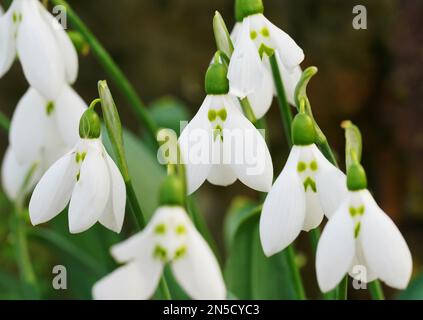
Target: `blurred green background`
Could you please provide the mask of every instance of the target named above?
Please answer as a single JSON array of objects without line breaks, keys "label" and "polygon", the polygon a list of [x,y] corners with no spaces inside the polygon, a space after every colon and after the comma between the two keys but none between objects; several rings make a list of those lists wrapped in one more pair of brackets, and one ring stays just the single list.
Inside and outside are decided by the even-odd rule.
[{"label": "blurred green background", "polygon": [[[380,205],[398,225],[410,247],[414,261],[414,274],[418,275],[422,269],[423,251],[420,246],[423,239],[423,175],[422,164],[423,144],[422,109],[421,98],[423,94],[423,2],[419,0],[374,0],[370,1],[302,0],[265,0],[265,15],[274,23],[289,33],[304,50],[306,57],[302,68],[315,64],[320,70],[309,86],[309,95],[315,116],[343,164],[344,137],[340,124],[341,120],[352,119],[361,129],[364,137],[363,164],[367,170],[370,188]],[[130,80],[144,101],[154,112],[155,118],[163,125],[178,126],[178,119],[189,119],[195,114],[205,95],[203,88],[204,74],[215,49],[212,27],[213,11],[219,10],[229,27],[233,25],[233,1],[229,0],[68,0],[70,4],[99,39]],[[83,235],[71,236],[67,234],[66,214],[62,213],[47,229],[30,237],[31,256],[35,264],[36,273],[43,287],[45,298],[89,298],[91,284],[114,266],[104,244],[116,242],[119,238],[100,227]],[[226,250],[222,232],[224,218],[235,197],[241,196],[259,200],[258,194],[238,182],[227,188],[216,187],[206,183],[198,190],[198,206],[205,217],[220,250],[225,257]],[[0,200],[0,298],[20,298],[22,293],[19,288],[10,223],[13,207],[1,192]],[[136,138],[131,137],[132,166],[139,194],[147,212],[151,214],[156,204],[152,195],[163,173],[154,163],[155,159]],[[28,87],[18,62],[0,81],[0,110],[10,117],[19,99]],[[95,98],[97,80],[109,78],[93,56],[80,57],[80,72],[75,87],[87,103]],[[268,115],[270,147],[274,162],[275,174],[279,173],[286,159],[287,151],[276,100]],[[298,250],[307,289],[311,297],[318,297],[314,270],[314,260],[310,254],[307,235],[303,233],[299,239]],[[143,137],[143,130],[124,97],[111,85],[124,125],[138,137]],[[68,267],[68,291],[51,290],[52,268],[57,263]],[[352,8],[358,4],[366,5],[368,12],[368,30],[354,30],[352,26]],[[423,278],[406,296],[423,298]],[[364,299],[369,297],[367,291],[350,290],[350,298]],[[8,141],[7,134],[1,131],[0,154],[4,154]],[[83,251],[84,258],[75,258],[65,249]],[[51,244],[48,239],[58,235],[60,240],[53,238],[53,243],[66,242],[63,246]],[[396,297],[397,293],[387,288],[387,296]],[[133,233],[128,226],[124,236]]]}]

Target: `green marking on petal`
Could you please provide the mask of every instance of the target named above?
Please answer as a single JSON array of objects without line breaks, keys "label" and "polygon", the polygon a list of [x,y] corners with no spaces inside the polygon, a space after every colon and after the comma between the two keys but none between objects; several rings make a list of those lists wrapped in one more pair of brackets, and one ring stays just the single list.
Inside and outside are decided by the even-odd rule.
[{"label": "green marking on petal", "polygon": [[86,152],[85,151],[81,153],[78,153],[77,151],[75,158],[75,160],[77,163],[82,162],[84,161],[86,156]]},{"label": "green marking on petal", "polygon": [[361,227],[361,223],[359,222],[357,222],[354,229],[354,236],[356,239],[359,235]]},{"label": "green marking on petal", "polygon": [[318,167],[318,165],[316,161],[312,161],[310,164],[310,169],[313,171],[317,171]]},{"label": "green marking on petal", "polygon": [[210,122],[212,122],[216,120],[216,115],[217,117],[216,111],[214,109],[210,109],[208,112],[208,118]]},{"label": "green marking on petal", "polygon": [[213,135],[214,140],[216,140],[219,136],[222,142],[223,140],[223,128],[219,125],[218,125],[214,128]]},{"label": "green marking on petal", "polygon": [[163,247],[160,245],[156,245],[154,249],[154,250],[153,254],[154,258],[161,260],[162,262],[166,262],[167,258],[167,250]]},{"label": "green marking on petal", "polygon": [[316,193],[317,191],[316,184],[314,180],[310,177],[306,177],[308,178],[303,182],[305,183],[303,183],[305,191],[307,191],[307,188],[310,187],[313,192]]},{"label": "green marking on petal", "polygon": [[48,116],[51,115],[54,110],[55,106],[53,101],[49,101],[46,106],[46,112]]},{"label": "green marking on petal", "polygon": [[250,37],[253,41],[254,40],[257,38],[257,32],[253,30],[250,32]]},{"label": "green marking on petal", "polygon": [[166,225],[162,223],[163,224],[159,224],[155,226],[154,232],[157,234],[162,235],[166,233]]},{"label": "green marking on petal", "polygon": [[358,213],[359,215],[363,215],[365,211],[365,207],[366,206],[362,205],[358,208]]},{"label": "green marking on petal", "polygon": [[13,11],[12,18],[13,23],[17,23],[18,19],[18,15],[15,11],[14,13]]},{"label": "green marking on petal", "polygon": [[182,246],[177,249],[176,249],[174,257],[175,261],[177,259],[179,259],[186,255],[187,250],[187,246],[186,245],[182,245]]},{"label": "green marking on petal", "polygon": [[273,55],[274,51],[275,50],[267,46],[263,43],[262,43],[259,48],[259,54],[262,60],[265,53],[268,57],[269,57]]},{"label": "green marking on petal", "polygon": [[352,218],[353,217],[357,214],[357,212],[356,208],[352,207],[349,208],[349,212]]},{"label": "green marking on petal", "polygon": [[302,172],[305,171],[307,167],[306,163],[305,163],[301,161],[299,162],[298,162],[297,166],[297,170],[298,172]]},{"label": "green marking on petal", "polygon": [[265,37],[269,37],[270,35],[270,33],[267,27],[263,27],[261,31],[260,31],[263,36]]},{"label": "green marking on petal", "polygon": [[179,235],[187,234],[186,233],[186,227],[183,225],[181,224],[177,226],[175,230],[175,232]]},{"label": "green marking on petal", "polygon": [[78,172],[76,176],[76,180],[79,181],[80,177],[80,172]]},{"label": "green marking on petal", "polygon": [[218,115],[222,121],[225,121],[227,118],[227,112],[225,108],[222,108],[222,109],[218,111]]}]

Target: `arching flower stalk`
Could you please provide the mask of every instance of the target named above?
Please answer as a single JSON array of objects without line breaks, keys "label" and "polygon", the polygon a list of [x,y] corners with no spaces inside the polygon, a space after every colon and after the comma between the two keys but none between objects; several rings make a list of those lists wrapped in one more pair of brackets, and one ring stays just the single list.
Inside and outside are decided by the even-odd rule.
[{"label": "arching flower stalk", "polygon": [[45,171],[60,157],[71,150],[79,139],[78,132],[79,121],[86,108],[86,104],[70,86],[65,83],[56,99],[48,101],[34,88],[29,88],[19,102],[12,117],[9,134],[10,145],[3,161],[2,168],[2,183],[10,199],[15,199],[18,191],[22,185],[23,179],[28,173],[29,168],[36,165],[36,169],[32,177],[33,183],[28,184],[29,192]]},{"label": "arching flower stalk", "polygon": [[160,200],[161,204],[144,230],[125,241],[112,247],[111,252],[116,261],[125,264],[96,283],[93,288],[93,298],[102,300],[121,299],[142,300],[151,298],[157,287],[165,265],[170,263],[173,274],[178,282],[188,295],[195,299],[225,299],[226,291],[222,275],[217,261],[212,251],[206,242],[195,228],[182,205],[185,195],[183,185],[175,176],[168,176],[163,185],[160,192]]},{"label": "arching flower stalk", "polygon": [[38,0],[14,0],[5,14],[0,17],[0,78],[8,71],[16,57],[18,55],[26,78],[31,86],[47,99],[55,100],[62,90],[62,86],[67,83],[72,84],[76,79],[78,71],[78,60],[75,48],[63,28],[58,22],[42,5]]},{"label": "arching flower stalk", "polygon": [[[367,189],[366,173],[360,163],[361,151],[361,142],[351,149],[352,144],[347,135],[347,181],[348,193],[325,227],[322,234],[318,245],[316,259],[316,268],[318,283],[322,291],[326,292],[334,288],[347,273],[363,282],[369,282],[380,279],[390,286],[399,289],[405,289],[410,279],[412,271],[412,258],[408,247],[402,235],[391,219],[377,204]],[[349,122],[345,122],[344,126],[348,131],[352,129],[358,132],[358,129]]]},{"label": "arching flower stalk", "polygon": [[249,187],[261,191],[269,191],[273,177],[273,167],[269,151],[262,135],[243,114],[235,97],[229,94],[229,86],[227,78],[227,68],[218,62],[218,58],[209,68],[206,75],[206,97],[198,112],[182,132],[179,141],[182,157],[186,165],[188,194],[190,194],[199,188],[206,179],[212,184],[226,186],[232,184],[238,179]]},{"label": "arching flower stalk", "polygon": [[325,213],[328,215],[336,209],[346,192],[345,183],[345,175],[324,157],[314,143],[315,139],[315,131],[312,119],[302,111],[295,118],[292,125],[293,146],[285,166],[265,199],[260,220],[260,238],[265,253],[268,257],[281,251],[293,242],[302,230],[309,231],[319,226]]},{"label": "arching flower stalk", "polygon": [[302,74],[300,64],[304,59],[303,51],[290,36],[270,22],[263,14],[264,8],[261,0],[237,0],[235,6],[236,18],[237,22],[231,34],[234,44],[234,49],[229,66],[228,77],[230,84],[231,93],[242,99],[248,97],[257,120],[266,114],[271,104],[276,91],[273,80],[269,57],[275,55],[284,85],[287,98],[290,104],[295,105],[294,94],[296,86]]},{"label": "arching flower stalk", "polygon": [[80,139],[72,150],[54,163],[47,171],[36,186],[31,198],[29,206],[30,221],[35,225],[46,222],[58,215],[66,207],[69,201],[69,229],[71,233],[77,233],[85,231],[98,222],[113,231],[120,233],[123,223],[126,199],[126,191],[123,179],[117,167],[106,151],[100,139],[101,124],[93,104],[81,117],[79,129]]}]

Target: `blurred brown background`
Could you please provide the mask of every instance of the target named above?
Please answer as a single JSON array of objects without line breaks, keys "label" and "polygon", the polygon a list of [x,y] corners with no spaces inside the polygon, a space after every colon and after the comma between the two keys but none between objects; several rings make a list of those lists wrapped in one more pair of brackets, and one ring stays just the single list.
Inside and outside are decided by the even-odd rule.
[{"label": "blurred brown background", "polygon": [[[369,177],[369,187],[382,207],[397,223],[410,246],[414,259],[416,273],[421,269],[423,254],[420,244],[423,239],[423,174],[422,163],[423,145],[422,110],[423,84],[423,0],[406,0],[337,1],[333,0],[265,0],[265,15],[274,23],[290,34],[304,50],[306,57],[302,67],[316,65],[320,70],[309,86],[309,95],[316,118],[343,163],[344,136],[339,122],[350,118],[361,128],[364,139],[363,162]],[[193,116],[204,98],[203,77],[215,48],[211,23],[214,11],[219,10],[229,26],[233,25],[233,0],[68,0],[75,10],[93,31],[123,70],[147,104],[164,95],[172,95],[185,102]],[[221,246],[220,233],[223,217],[233,197],[240,194],[258,196],[239,182],[229,188],[220,188],[205,184],[199,191],[202,210],[208,217],[209,224]],[[19,65],[15,63],[14,67],[0,82],[0,110],[9,116],[27,87]],[[96,82],[107,77],[92,55],[80,58],[80,72],[75,88],[87,102],[96,97]],[[286,158],[286,148],[276,101],[268,116],[272,156],[274,160],[275,174],[279,173]],[[136,132],[140,130],[125,99],[114,90],[124,124]],[[353,7],[358,4],[366,5],[368,12],[368,30],[353,30]],[[4,153],[8,137],[1,132],[0,154]],[[306,263],[307,276],[314,280],[313,263]],[[305,244],[300,249],[308,250]]]}]

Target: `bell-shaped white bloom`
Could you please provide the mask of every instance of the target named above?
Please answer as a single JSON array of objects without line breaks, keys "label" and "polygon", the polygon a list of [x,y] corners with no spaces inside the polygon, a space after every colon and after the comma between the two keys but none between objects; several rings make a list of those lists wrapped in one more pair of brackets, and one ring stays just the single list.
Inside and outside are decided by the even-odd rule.
[{"label": "bell-shaped white bloom", "polygon": [[9,139],[10,145],[18,162],[22,164],[33,162],[37,160],[43,162],[43,167],[46,169],[61,156],[67,152],[75,145],[79,138],[78,132],[79,124],[79,120],[86,109],[86,104],[70,86],[64,85],[56,99],[52,101],[48,101],[33,88],[29,89],[20,100],[12,117],[9,135]]},{"label": "bell-shaped white bloom", "polygon": [[230,82],[231,93],[241,98],[248,97],[256,118],[261,118],[268,110],[272,102],[273,97],[276,92],[273,81],[271,68],[269,62],[268,51],[273,50],[279,67],[288,100],[291,104],[294,104],[294,98],[295,88],[300,78],[302,73],[300,65],[304,58],[304,54],[302,50],[291,37],[274,25],[261,14],[254,14],[243,19],[242,23],[238,22],[235,26],[231,34],[234,44],[235,49],[232,55],[228,72],[228,78]]},{"label": "bell-shaped white bloom", "polygon": [[107,153],[100,139],[80,139],[72,151],[68,153],[54,163],[46,172],[36,186],[31,198],[29,206],[30,221],[35,225],[49,221],[65,209],[69,201],[69,228],[71,233],[78,233],[87,230],[98,221],[106,227],[116,232],[120,232],[123,223],[126,199],[126,191],[124,182],[120,172],[111,158]]},{"label": "bell-shaped white bloom", "polygon": [[[23,164],[19,163],[10,147],[8,147],[4,156],[1,169],[2,183],[3,188],[8,198],[15,201],[21,193],[25,194],[30,192],[42,175],[43,171],[43,168],[40,162],[36,160],[32,162],[27,162]],[[29,177],[29,181],[25,180]]]},{"label": "bell-shaped white bloom", "polygon": [[75,48],[63,28],[57,21],[43,6],[38,0],[15,0],[5,14],[0,17],[0,78],[8,71],[17,54],[18,55],[26,78],[32,87],[36,88],[43,96],[50,100],[55,99],[60,93],[65,83],[73,83],[76,79],[78,71],[78,58]]},{"label": "bell-shaped white bloom", "polygon": [[189,195],[199,188],[206,179],[212,184],[224,186],[230,185],[238,179],[251,188],[265,192],[270,190],[273,177],[273,167],[271,157],[264,138],[260,133],[242,113],[234,96],[222,94],[223,95],[207,95],[197,114],[184,129],[179,139],[179,143],[183,160],[186,165],[188,190]]},{"label": "bell-shaped white bloom", "polygon": [[113,247],[111,251],[114,258],[125,265],[119,268],[96,283],[93,288],[93,298],[101,300],[110,300],[121,299],[140,300],[149,299],[154,294],[166,263],[170,263],[173,274],[178,282],[188,295],[195,299],[225,299],[226,291],[222,275],[216,258],[206,242],[195,228],[182,207],[176,206],[163,206],[158,209],[145,229],[129,239]]},{"label": "bell-shaped white bloom", "polygon": [[356,191],[350,191],[347,196],[327,224],[322,234],[318,245],[316,259],[316,267],[318,283],[323,292],[330,291],[340,282],[348,271],[352,277],[356,276],[360,281],[370,282],[378,278],[390,286],[399,289],[405,289],[412,274],[412,258],[408,247],[402,235],[391,219],[377,204],[367,189]]},{"label": "bell-shaped white bloom", "polygon": [[325,212],[328,216],[336,210],[347,191],[345,184],[345,175],[328,161],[314,144],[303,146],[293,146],[285,166],[265,199],[260,220],[260,236],[265,256],[270,256],[284,249],[294,241],[302,230],[308,231],[317,227],[321,222]]}]

